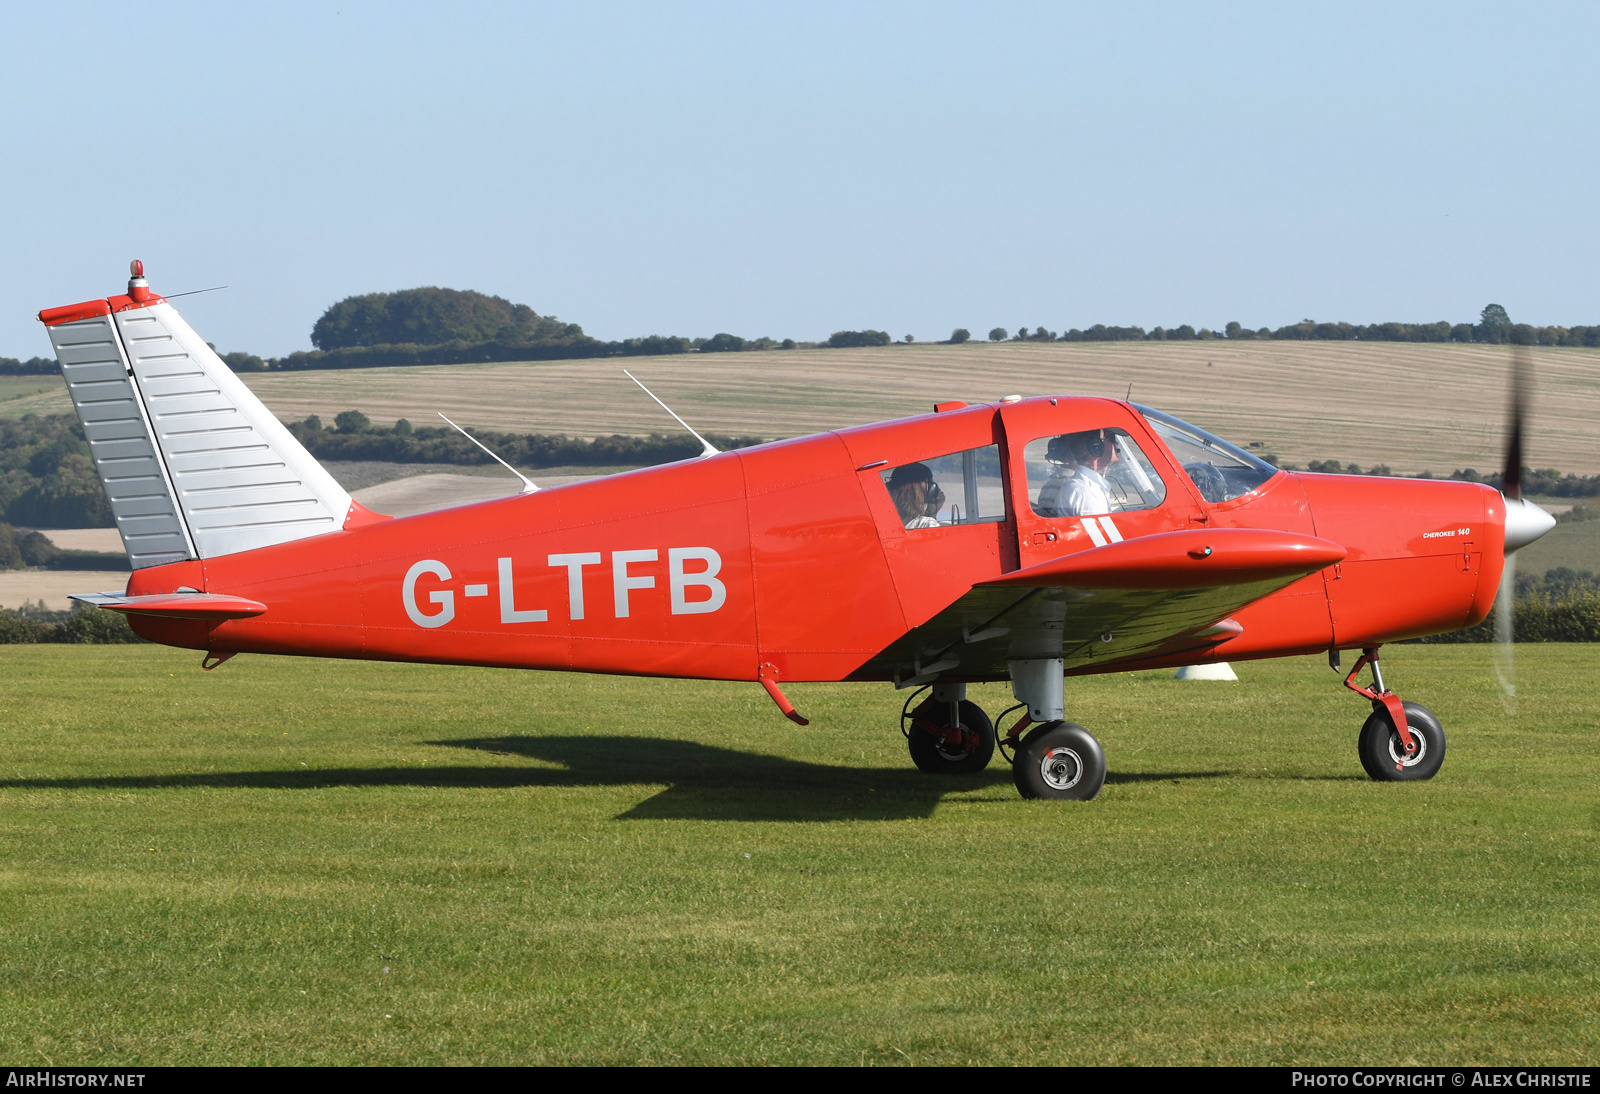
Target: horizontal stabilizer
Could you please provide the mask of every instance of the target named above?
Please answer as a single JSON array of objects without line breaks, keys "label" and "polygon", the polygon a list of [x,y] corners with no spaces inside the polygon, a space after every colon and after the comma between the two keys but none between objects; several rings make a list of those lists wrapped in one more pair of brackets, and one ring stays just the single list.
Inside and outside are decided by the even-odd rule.
[{"label": "horizontal stabilizer", "polygon": [[1028,567],[982,583],[980,587],[1177,590],[1225,587],[1309,574],[1343,560],[1347,553],[1341,545],[1324,539],[1273,530],[1251,529],[1198,529],[1155,534],[1128,539]]},{"label": "horizontal stabilizer", "polygon": [[114,593],[72,594],[71,599],[93,605],[103,609],[125,613],[169,618],[196,619],[215,622],[262,615],[268,608],[259,602],[240,597],[218,594],[178,592],[146,595],[126,595]]}]

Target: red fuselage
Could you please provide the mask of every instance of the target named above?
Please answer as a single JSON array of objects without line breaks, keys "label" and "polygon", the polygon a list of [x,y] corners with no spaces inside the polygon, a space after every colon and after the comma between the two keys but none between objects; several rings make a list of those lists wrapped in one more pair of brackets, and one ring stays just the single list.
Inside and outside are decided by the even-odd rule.
[{"label": "red fuselage", "polygon": [[[1139,413],[1124,402],[1082,398],[1037,399],[956,410],[792,440],[403,519],[383,520],[277,546],[136,571],[130,595],[192,590],[244,597],[268,606],[262,615],[222,622],[131,616],[133,628],[151,640],[198,649],[742,680],[765,675],[789,681],[888,678],[862,666],[985,580],[1095,546],[1079,518],[1039,518],[1028,504],[1022,447],[1030,439],[1091,428],[1125,429],[1149,456],[1167,487],[1162,505],[1116,516],[1123,538],[1208,527],[1268,529],[1319,537],[1345,547],[1347,557],[1233,613],[1241,632],[1208,652],[1098,664],[1077,672],[1273,656],[1368,645],[1472,625],[1490,611],[1503,559],[1504,503],[1496,490],[1467,483],[1279,473],[1249,495],[1208,505]],[[908,531],[884,487],[882,468],[998,444],[1008,493],[1005,520]]]}]

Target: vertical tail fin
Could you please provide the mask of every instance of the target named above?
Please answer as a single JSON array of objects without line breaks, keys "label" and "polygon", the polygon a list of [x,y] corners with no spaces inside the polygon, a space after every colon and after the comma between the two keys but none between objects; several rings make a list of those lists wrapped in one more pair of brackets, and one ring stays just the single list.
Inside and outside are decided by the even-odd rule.
[{"label": "vertical tail fin", "polygon": [[127,295],[40,312],[48,330],[133,569],[234,553],[338,530],[351,514],[352,499],[165,300],[149,291],[137,262]]}]

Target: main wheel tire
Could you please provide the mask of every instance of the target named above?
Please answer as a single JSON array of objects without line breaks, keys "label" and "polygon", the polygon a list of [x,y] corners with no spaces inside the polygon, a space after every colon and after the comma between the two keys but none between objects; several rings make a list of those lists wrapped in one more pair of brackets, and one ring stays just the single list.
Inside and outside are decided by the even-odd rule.
[{"label": "main wheel tire", "polygon": [[1415,781],[1433,778],[1443,763],[1446,748],[1445,737],[1439,722],[1432,712],[1418,703],[1402,702],[1409,730],[1418,747],[1415,755],[1406,757],[1387,707],[1380,705],[1363,725],[1358,742],[1358,753],[1363,767],[1369,776],[1376,781]]},{"label": "main wheel tire", "polygon": [[983,710],[972,702],[963,700],[958,704],[962,740],[959,744],[947,743],[922,726],[929,723],[938,730],[950,730],[950,704],[929,699],[920,705],[914,713],[908,736],[908,747],[912,760],[921,771],[934,774],[970,774],[979,772],[987,767],[995,751],[996,738],[992,723]]},{"label": "main wheel tire", "polygon": [[1099,742],[1082,726],[1072,722],[1056,721],[1038,727],[1026,735],[1016,750],[1013,766],[1014,781],[1023,798],[1091,800],[1099,793],[1106,776],[1105,756]]}]

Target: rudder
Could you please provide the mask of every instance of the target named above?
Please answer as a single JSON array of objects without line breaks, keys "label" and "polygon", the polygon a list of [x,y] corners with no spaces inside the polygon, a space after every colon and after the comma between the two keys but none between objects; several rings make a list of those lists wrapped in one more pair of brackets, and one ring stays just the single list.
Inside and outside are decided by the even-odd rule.
[{"label": "rudder", "polygon": [[40,312],[49,333],[133,569],[236,553],[341,529],[352,512],[352,499],[165,300],[149,291],[137,262],[127,295]]}]

